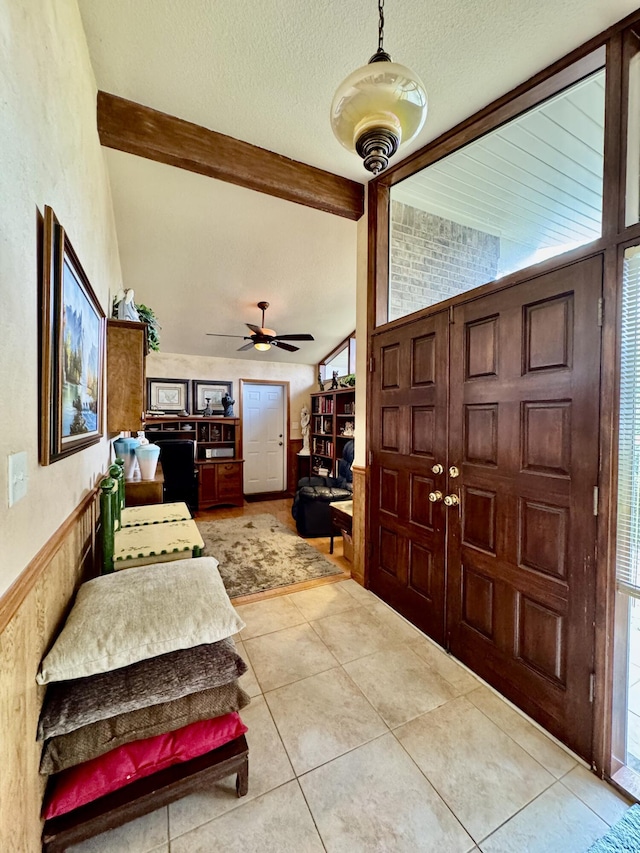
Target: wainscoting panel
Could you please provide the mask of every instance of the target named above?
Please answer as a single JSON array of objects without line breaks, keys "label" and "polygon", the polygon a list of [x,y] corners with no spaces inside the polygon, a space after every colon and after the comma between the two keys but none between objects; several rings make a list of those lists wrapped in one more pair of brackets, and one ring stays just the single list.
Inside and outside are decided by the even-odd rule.
[{"label": "wainscoting panel", "polygon": [[366,514],[366,488],[367,472],[365,468],[354,465],[352,469],[353,473],[353,492],[354,504],[353,527],[353,563],[351,571],[352,577],[361,585],[366,586],[365,573],[366,549],[366,528],[365,524]]},{"label": "wainscoting panel", "polygon": [[0,754],[3,760],[0,775],[0,804],[4,818],[0,823],[0,851],[37,851],[41,849],[41,829],[40,813],[46,778],[39,775],[40,744],[36,740],[36,728],[45,689],[37,685],[35,679],[40,660],[50,646],[70,608],[73,596],[80,582],[92,576],[96,562],[96,532],[99,509],[97,490],[92,490],[35,557],[0,601]]}]

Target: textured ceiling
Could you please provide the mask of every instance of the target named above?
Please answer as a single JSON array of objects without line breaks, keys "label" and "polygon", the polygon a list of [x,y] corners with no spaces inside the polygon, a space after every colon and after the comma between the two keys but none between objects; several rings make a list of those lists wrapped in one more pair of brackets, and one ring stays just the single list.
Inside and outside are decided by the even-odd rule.
[{"label": "textured ceiling", "polygon": [[[293,158],[363,182],[368,180],[358,159],[341,148],[331,133],[328,115],[333,92],[343,77],[367,60],[377,47],[377,4],[372,0],[326,0],[320,5],[291,0],[80,0],[79,4],[99,88]],[[429,96],[429,115],[422,133],[404,154],[419,147],[635,9],[638,0],[508,0],[441,0],[437,4],[414,0],[386,0],[385,47],[395,60],[408,65],[422,76]],[[315,270],[327,284],[321,295],[299,276],[281,284],[303,302],[311,318],[327,303],[336,303],[344,292],[345,282],[334,280],[331,268]],[[148,256],[177,255],[189,249],[175,238],[167,247],[159,228],[152,228],[159,209],[148,209],[150,239],[123,253],[123,272],[128,284],[134,256],[139,267]],[[118,233],[122,245],[132,227],[128,205],[121,203],[128,186],[117,186],[121,176],[112,172]],[[260,287],[260,257],[255,258],[252,294],[220,309],[219,322],[226,327]],[[207,219],[194,211],[192,218],[201,238],[194,240],[196,247],[208,239]],[[212,259],[204,257],[193,278],[204,283]],[[206,288],[194,297],[193,310],[205,309]],[[163,177],[149,177],[140,160],[133,158],[140,167],[140,179],[162,181]],[[172,338],[183,347],[191,345],[183,331]],[[276,302],[276,293],[260,292],[257,297]],[[320,267],[329,259],[330,244],[325,245]],[[353,266],[355,270],[355,234],[353,230]]]}]

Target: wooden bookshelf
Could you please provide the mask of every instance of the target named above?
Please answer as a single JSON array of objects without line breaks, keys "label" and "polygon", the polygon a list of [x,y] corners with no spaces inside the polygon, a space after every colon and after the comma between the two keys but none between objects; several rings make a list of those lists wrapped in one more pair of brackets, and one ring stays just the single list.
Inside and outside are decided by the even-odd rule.
[{"label": "wooden bookshelf", "polygon": [[337,475],[338,463],[342,456],[345,443],[354,438],[355,416],[355,388],[340,389],[311,394],[311,418],[310,429],[311,473],[318,474],[321,468],[325,468],[331,477]]},{"label": "wooden bookshelf", "polygon": [[172,417],[167,415],[159,418],[146,416],[145,435],[150,441],[187,439],[195,442],[196,454],[196,464],[198,471],[198,507],[202,509],[218,505],[243,505],[243,466],[240,418],[234,418],[191,416]]}]

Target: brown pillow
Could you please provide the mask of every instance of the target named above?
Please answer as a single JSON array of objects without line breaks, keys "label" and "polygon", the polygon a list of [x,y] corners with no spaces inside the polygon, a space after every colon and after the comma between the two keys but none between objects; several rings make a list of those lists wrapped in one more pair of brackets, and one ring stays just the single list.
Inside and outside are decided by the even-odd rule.
[{"label": "brown pillow", "polygon": [[93,723],[66,734],[48,740],[44,743],[39,772],[44,775],[58,772],[102,755],[124,744],[178,729],[197,721],[214,718],[244,708],[251,700],[236,681],[228,684],[191,694],[173,701],[144,708]]},{"label": "brown pillow", "polygon": [[95,722],[153,705],[171,701],[193,693],[232,682],[245,673],[248,667],[236,651],[232,639],[225,639],[212,644],[183,649],[141,661],[123,668],[70,681],[56,682],[48,685],[38,727],[38,740],[65,734]]}]

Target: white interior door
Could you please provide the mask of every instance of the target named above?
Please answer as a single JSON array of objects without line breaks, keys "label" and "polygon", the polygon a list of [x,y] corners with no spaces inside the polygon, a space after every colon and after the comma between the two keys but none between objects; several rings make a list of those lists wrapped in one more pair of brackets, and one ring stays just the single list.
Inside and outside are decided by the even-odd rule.
[{"label": "white interior door", "polygon": [[283,385],[253,384],[248,382],[243,384],[242,409],[244,469],[244,494],[285,491],[285,445],[286,399]]}]

